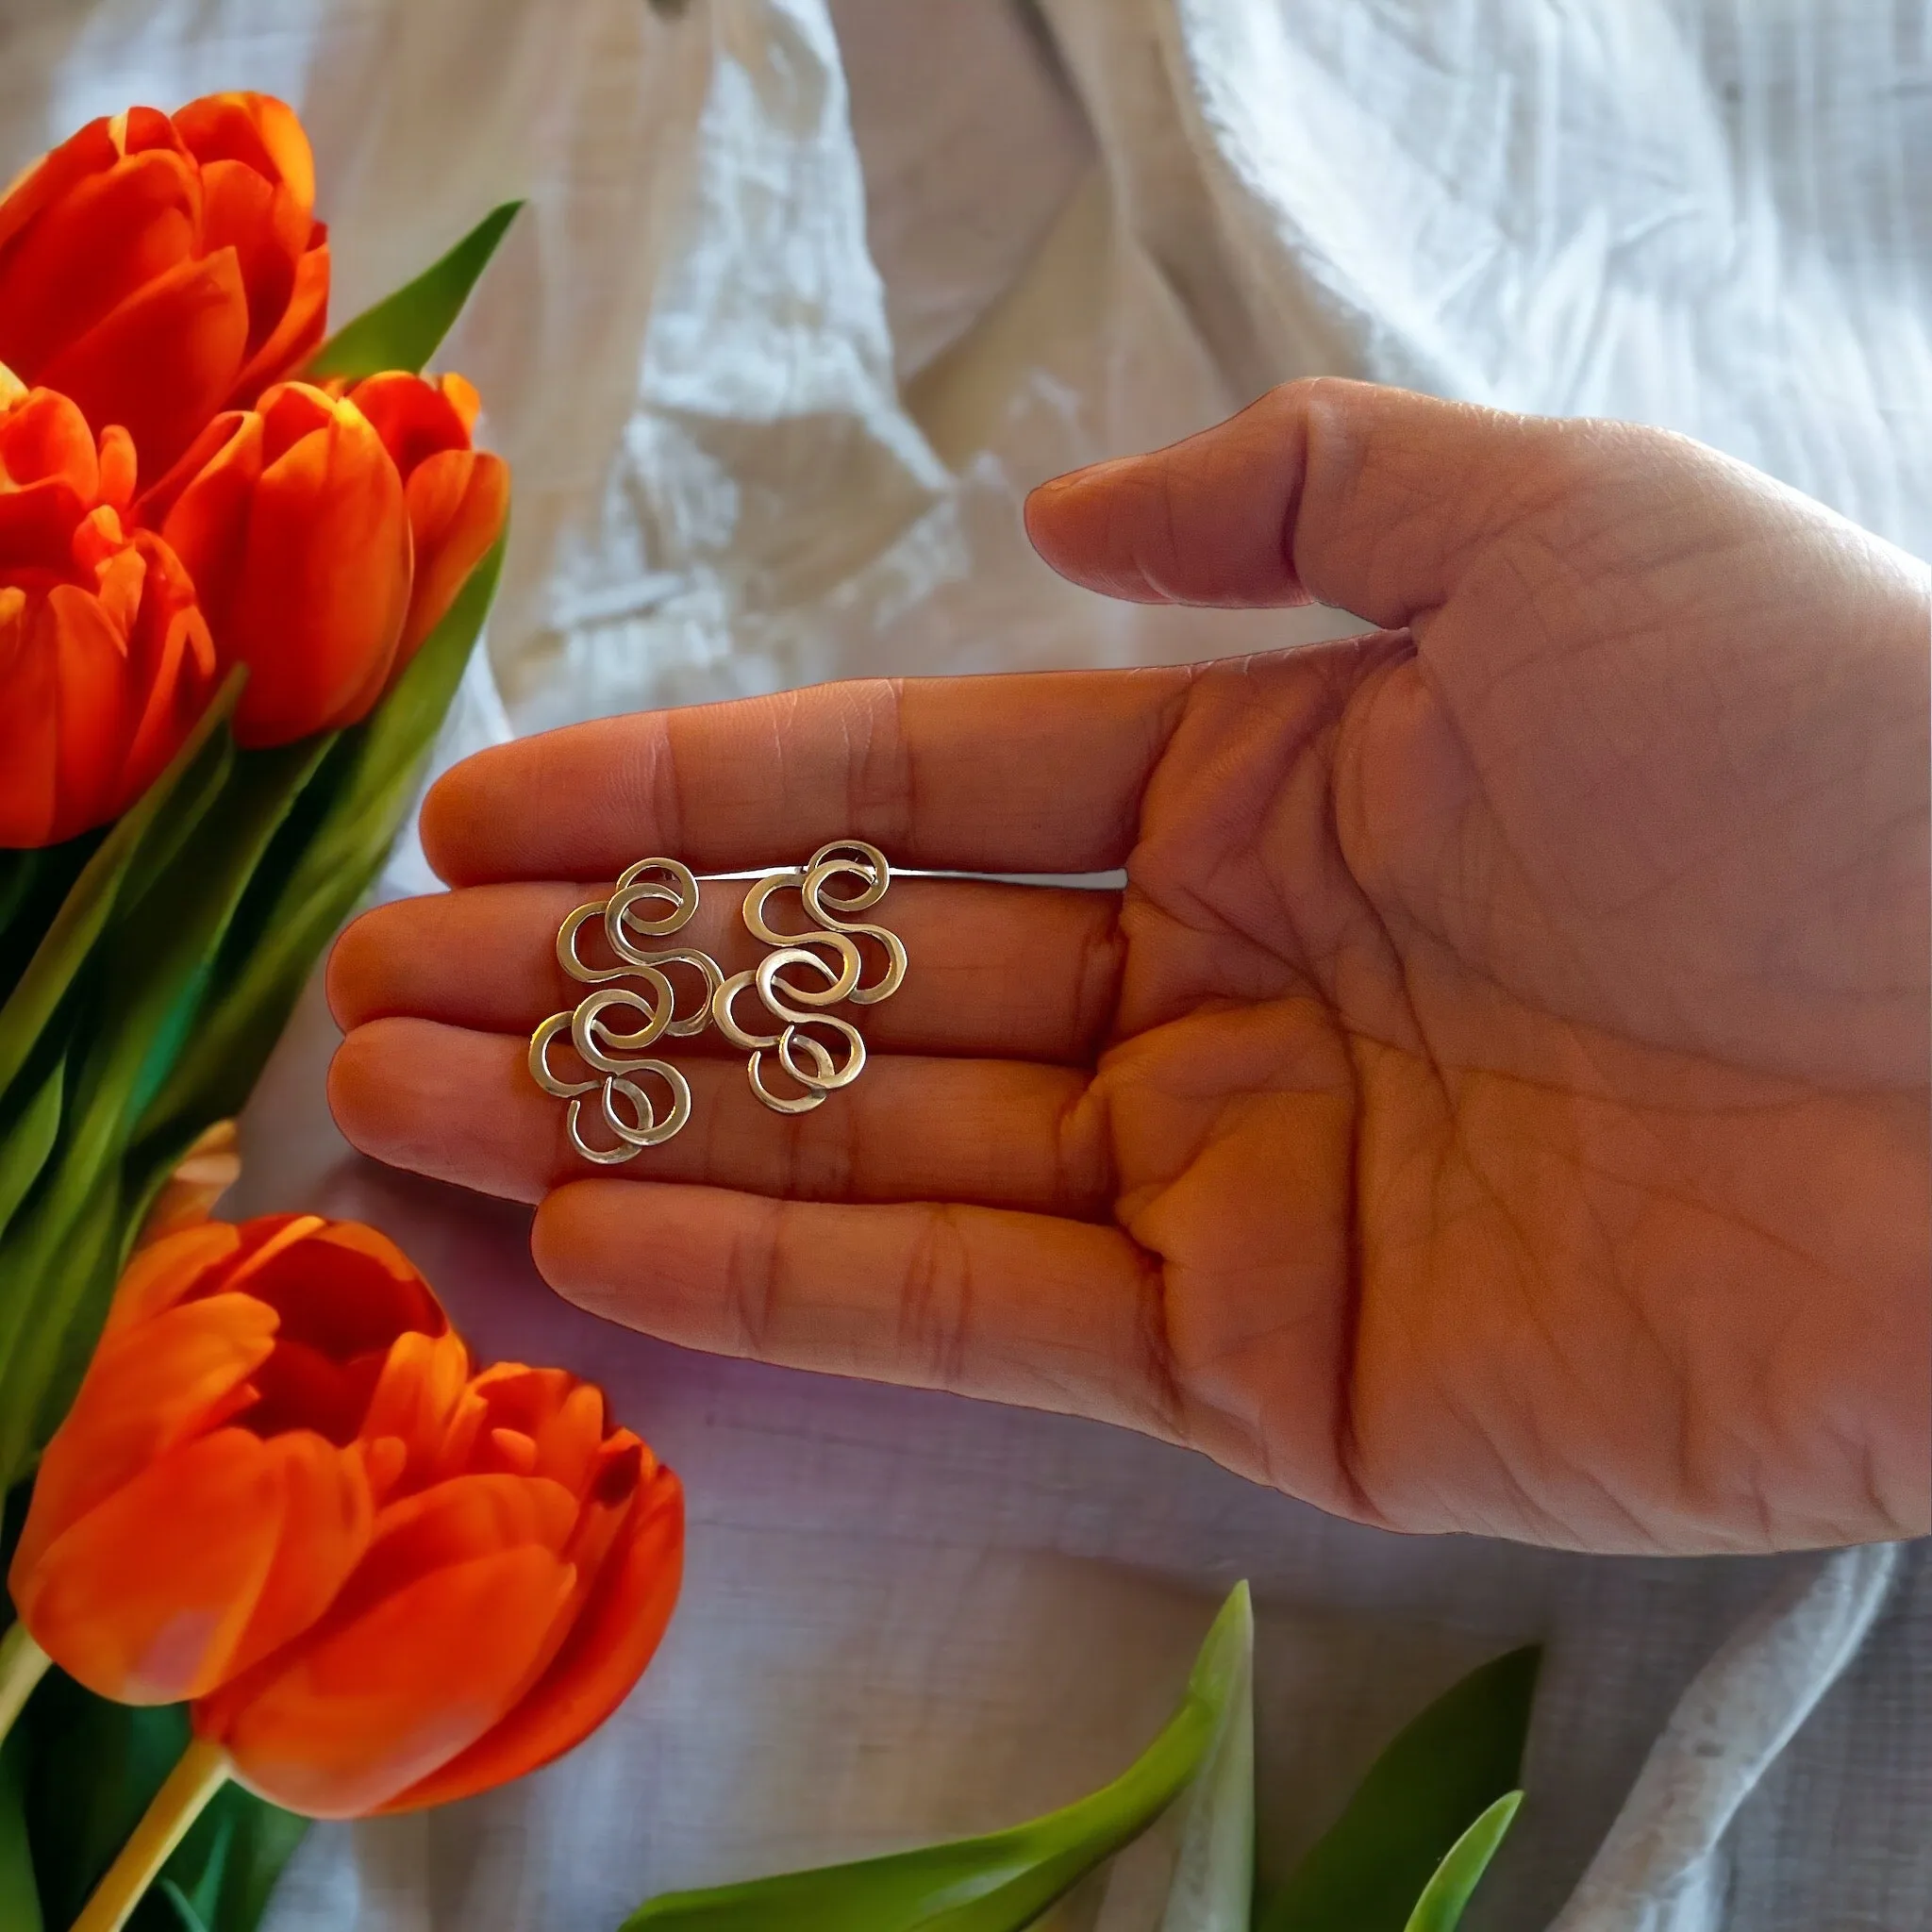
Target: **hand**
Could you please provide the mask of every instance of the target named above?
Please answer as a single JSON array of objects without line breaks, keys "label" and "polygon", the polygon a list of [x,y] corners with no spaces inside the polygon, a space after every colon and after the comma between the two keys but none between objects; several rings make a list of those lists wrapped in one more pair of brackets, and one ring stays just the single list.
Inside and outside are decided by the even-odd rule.
[{"label": "hand", "polygon": [[[1324,1507],[1399,1530],[1466,1530],[1603,1551],[1754,1550],[1924,1533],[1929,1518],[1928,617],[1924,569],[1771,481],[1680,439],[1614,425],[1517,419],[1357,384],[1292,384],[1202,437],[1050,484],[1028,506],[1034,541],[1061,572],[1115,597],[1236,606],[1326,600],[1389,627],[1345,642],[1188,669],[859,684],[592,724],[491,750],[444,777],[425,809],[425,847],[456,892],[370,913],[335,955],[336,1115],[355,1143],[390,1162],[535,1202],[538,1265],[573,1302],[689,1345],[1106,1417],[1175,1440]],[[697,1111],[684,1135],[611,1178],[589,1178],[523,1063],[528,1028],[572,998],[550,940],[587,882],[657,852],[714,871],[786,863],[855,834],[904,865],[987,873],[1128,872],[1125,893],[905,878],[883,907],[911,950],[906,990],[866,1018],[875,1058],[858,1082],[802,1120],[765,1113],[717,1039],[690,1064]],[[729,969],[750,960],[731,888],[708,889],[700,924]]]}]

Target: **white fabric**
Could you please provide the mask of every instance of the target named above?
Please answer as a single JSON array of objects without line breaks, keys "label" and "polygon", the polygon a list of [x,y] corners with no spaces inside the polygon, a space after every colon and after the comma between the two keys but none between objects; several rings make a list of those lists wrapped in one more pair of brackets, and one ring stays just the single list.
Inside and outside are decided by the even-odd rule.
[{"label": "white fabric", "polygon": [[[1052,578],[1024,548],[1016,505],[1042,475],[1200,427],[1283,375],[1348,372],[1524,408],[1612,413],[1682,427],[1764,466],[1923,555],[1932,542],[1932,15],[1915,0],[7,0],[0,110],[8,170],[88,114],[236,85],[284,92],[315,131],[343,315],[396,282],[505,194],[532,202],[452,344],[516,471],[516,526],[486,667],[474,673],[441,754],[577,716],[852,675],[1144,661],[1244,651],[1346,626],[1338,615],[1202,613],[1102,606]],[[1100,1783],[1153,1733],[1219,1596],[1239,1574],[1256,1581],[1260,1855],[1277,1871],[1316,1835],[1380,1742],[1432,1692],[1506,1643],[1547,1640],[1524,1812],[1466,1923],[1536,1932],[1572,1905],[1564,1932],[1923,1928],[1932,1883],[1932,1561],[1914,1546],[1879,1610],[1886,1557],[1674,1563],[1583,1559],[1465,1540],[1404,1541],[1334,1523],[1163,1446],[1070,1421],[692,1357],[606,1328],[550,1301],[526,1261],[524,1214],[368,1168],[336,1140],[321,1105],[328,1021],[312,998],[247,1120],[243,1210],[312,1206],[385,1224],[419,1257],[482,1348],[594,1373],[687,1478],[693,1506],[688,1602],[645,1685],[604,1733],[549,1772],[446,1813],[313,1833],[273,1913],[274,1931],[605,1932],[643,1894],[1006,1824]],[[1152,1856],[1082,1890],[1059,1923],[1137,1932],[1160,1923],[1166,1869]],[[430,883],[406,845],[390,889]]]},{"label": "white fabric", "polygon": [[1604,1932],[1627,1926],[1639,1932],[1695,1932],[1720,1917],[1730,1887],[1724,1836],[1740,1806],[1861,1644],[1891,1585],[1897,1562],[1896,1546],[1879,1545],[1833,1553],[1807,1577],[1792,1578],[1734,1633],[1685,1692],[1599,1853],[1552,1932]]}]

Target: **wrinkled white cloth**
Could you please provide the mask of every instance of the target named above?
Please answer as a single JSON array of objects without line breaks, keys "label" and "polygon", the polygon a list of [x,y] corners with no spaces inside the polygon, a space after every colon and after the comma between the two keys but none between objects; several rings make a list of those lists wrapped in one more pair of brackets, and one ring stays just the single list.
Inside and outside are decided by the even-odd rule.
[{"label": "wrinkled white cloth", "polygon": [[1835,1553],[1774,1593],[1728,1640],[1685,1692],[1592,1864],[1552,1932],[1599,1932],[1613,1925],[1640,1932],[1695,1932],[1721,1920],[1735,1880],[1724,1837],[1740,1807],[1785,1749],[1822,1694],[1861,1645],[1897,1570],[1897,1546],[1877,1545]]},{"label": "wrinkled white cloth", "polygon": [[[1684,428],[1770,470],[1924,556],[1932,530],[1932,12],[1904,0],[7,0],[0,13],[0,134],[10,168],[92,113],[246,85],[296,101],[315,134],[343,316],[405,277],[501,197],[530,201],[447,355],[483,387],[490,436],[516,468],[516,521],[503,596],[439,757],[572,718],[848,675],[1163,660],[1238,652],[1350,627],[1339,614],[1194,612],[1100,605],[1050,576],[1024,547],[1017,501],[1043,475],[1201,427],[1281,376],[1349,373],[1525,409],[1617,414]],[[1466,1923],[1519,1932],[1908,1932],[1932,1922],[1932,1563],[1926,1549],[1760,1561],[1591,1560],[1468,1540],[1402,1540],[1332,1522],[1162,1445],[1067,1420],[695,1357],[605,1327],[548,1298],[525,1254],[525,1214],[369,1168],[334,1138],[321,1098],[331,1028],[311,998],[247,1118],[242,1210],[308,1207],[375,1220],[416,1253],[485,1353],[561,1361],[597,1377],[686,1477],[693,1506],[687,1604],[643,1688],[597,1739],[544,1774],[443,1813],[313,1832],[278,1897],[274,1932],[606,1932],[642,1895],[1010,1823],[1101,1783],[1153,1734],[1227,1584],[1255,1579],[1261,1861],[1277,1871],[1314,1838],[1381,1740],[1457,1674],[1510,1642],[1547,1641],[1523,1815]],[[1134,1932],[1162,1922],[1164,1886],[1125,1864],[1058,1921]],[[387,889],[433,884],[407,841]]]}]

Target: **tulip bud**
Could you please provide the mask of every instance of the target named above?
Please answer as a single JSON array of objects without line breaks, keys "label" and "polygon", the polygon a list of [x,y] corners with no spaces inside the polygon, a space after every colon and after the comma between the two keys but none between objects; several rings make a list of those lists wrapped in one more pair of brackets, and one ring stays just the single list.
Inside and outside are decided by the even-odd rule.
[{"label": "tulip bud", "polygon": [[670,1618],[682,1571],[683,1507],[679,1483],[629,1431],[608,1429],[601,1392],[562,1372],[502,1364],[472,1381],[447,1444],[463,1444],[461,1471],[381,1507],[367,1553],[326,1615],[285,1648],[195,1706],[196,1736],[226,1751],[237,1779],[274,1802],[314,1816],[341,1817],[437,1805],[492,1787],[543,1764],[581,1740],[621,1704],[647,1664]]},{"label": "tulip bud", "polygon": [[192,573],[221,664],[246,663],[251,671],[234,719],[235,738],[245,747],[275,745],[358,721],[372,708],[391,679],[410,599],[412,541],[401,477],[381,439],[354,401],[291,381],[268,391],[257,409],[226,412],[210,423],[170,473],[141,496],[134,513],[144,526],[158,529]]},{"label": "tulip bud", "polygon": [[27,380],[73,396],[95,432],[119,423],[131,433],[145,478],[164,473],[216,409],[245,403],[306,360],[322,340],[329,281],[325,228],[313,219],[314,175],[308,142],[292,110],[270,97],[237,92],[196,100],[172,117],[143,107],[90,124],[25,174],[0,203],[0,358]]},{"label": "tulip bud", "polygon": [[24,1625],[42,1650],[92,1690],[125,1703],[159,1703],[203,1695],[309,1627],[370,1550],[376,1503],[402,1483],[439,1477],[467,1374],[467,1357],[427,1286],[395,1247],[370,1229],[307,1217],[272,1217],[237,1225],[208,1221],[163,1238],[137,1253],[119,1285],[106,1329],[71,1411],[43,1456],[8,1582]]},{"label": "tulip bud", "polygon": [[0,371],[0,848],[56,843],[115,817],[155,779],[184,741],[214,691],[216,656],[188,575],[167,542],[150,530],[125,531],[121,519],[134,481],[134,451],[125,432],[110,425],[96,441],[73,401],[45,390],[25,391],[8,372]]}]

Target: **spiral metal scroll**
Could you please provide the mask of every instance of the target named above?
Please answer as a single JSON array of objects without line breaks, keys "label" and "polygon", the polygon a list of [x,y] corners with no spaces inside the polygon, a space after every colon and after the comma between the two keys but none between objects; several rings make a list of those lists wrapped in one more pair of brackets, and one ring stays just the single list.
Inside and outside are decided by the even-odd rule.
[{"label": "spiral metal scroll", "polygon": [[[641,941],[673,936],[696,912],[700,891],[693,874],[675,858],[654,858],[639,861],[622,874],[608,899],[578,906],[563,921],[555,942],[558,960],[571,978],[598,988],[573,1010],[550,1015],[533,1031],[527,1058],[532,1077],[543,1091],[569,1101],[567,1120],[571,1143],[584,1158],[599,1165],[617,1165],[675,1137],[691,1118],[691,1095],[686,1076],[672,1062],[644,1053],[660,1039],[694,1036],[709,1022],[711,996],[724,977],[708,954],[691,948],[650,948]],[[693,967],[704,983],[704,997],[694,1013],[678,1016],[676,992],[665,968]],[[584,961],[577,948],[578,934],[592,920],[600,921],[617,965],[597,968]],[[550,1046],[565,1034],[592,1078],[570,1081],[552,1070]],[[616,1139],[610,1146],[594,1145],[584,1134],[585,1097],[595,1091],[602,1123]],[[644,1080],[659,1082],[670,1097],[666,1113],[659,1117]],[[622,1030],[606,1015],[628,1012],[641,1023]],[[655,904],[670,908],[652,917],[638,908]]]},{"label": "spiral metal scroll", "polygon": [[[846,1000],[860,1006],[878,1004],[899,991],[908,969],[907,951],[896,933],[852,918],[882,899],[891,883],[891,868],[882,852],[861,841],[839,841],[822,847],[805,866],[776,870],[759,878],[746,893],[741,914],[748,932],[773,949],[755,969],[724,978],[711,995],[711,1017],[724,1037],[749,1055],[747,1073],[752,1091],[766,1108],[785,1115],[809,1112],[862,1073],[866,1056],[864,1041],[852,1024],[824,1010]],[[769,924],[766,904],[777,892],[795,890],[815,927],[797,933],[784,933]],[[755,1029],[738,1021],[736,1006],[746,991],[753,991],[776,1030]],[[866,982],[860,939],[874,943],[886,958],[883,973]],[[791,1094],[774,1091],[767,1077],[770,1056],[799,1091]],[[822,983],[800,985],[795,974],[808,970]],[[856,880],[857,890],[837,891],[835,886]]]}]

